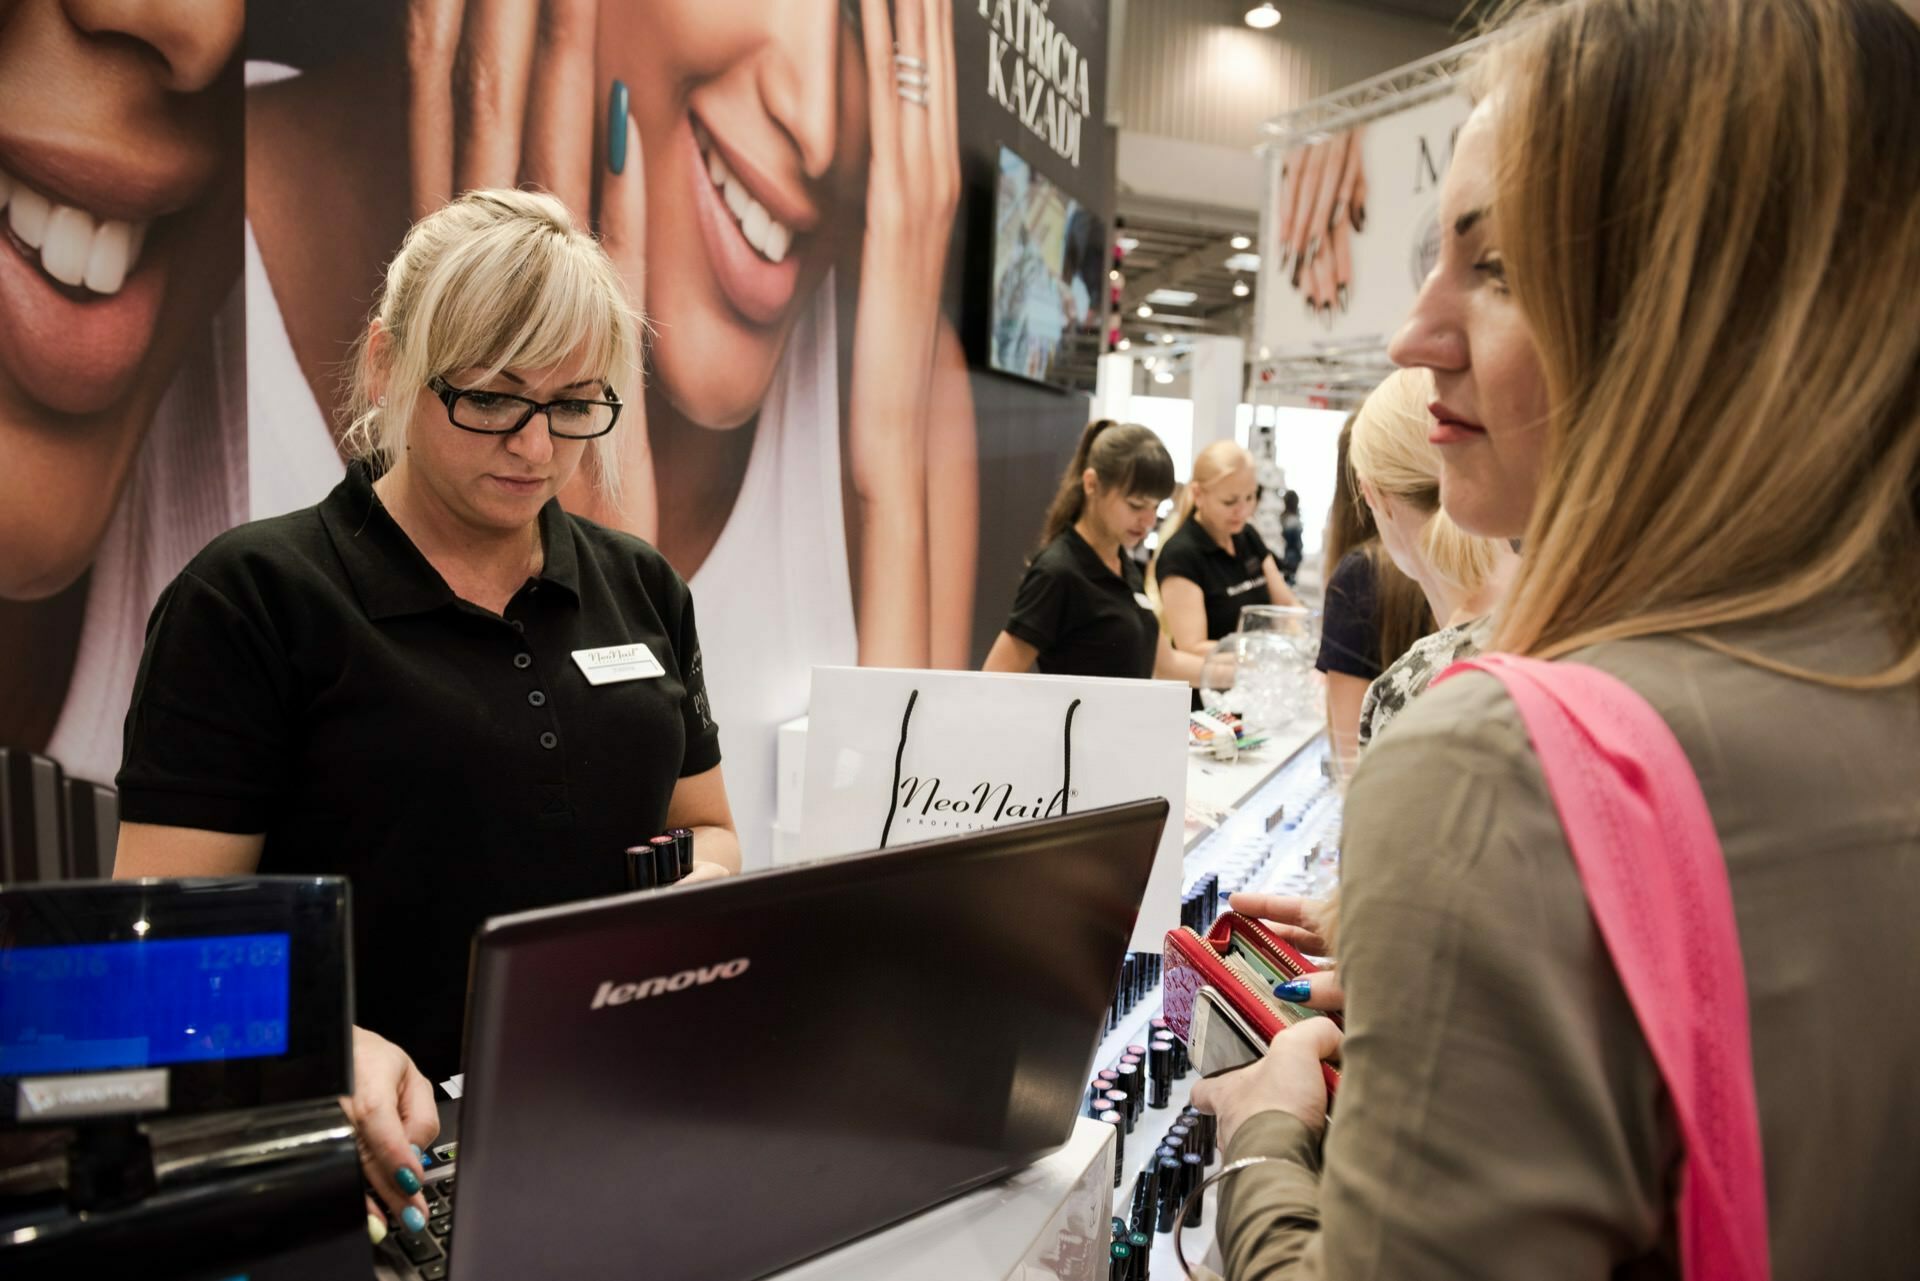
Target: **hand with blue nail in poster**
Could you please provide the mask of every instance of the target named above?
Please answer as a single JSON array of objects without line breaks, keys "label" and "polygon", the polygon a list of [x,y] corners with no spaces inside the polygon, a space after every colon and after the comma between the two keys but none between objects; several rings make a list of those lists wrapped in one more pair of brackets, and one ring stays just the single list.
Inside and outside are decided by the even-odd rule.
[{"label": "hand with blue nail in poster", "polygon": [[[408,73],[407,133],[411,158],[411,217],[417,220],[469,189],[529,185],[551,192],[595,230],[625,282],[633,309],[646,316],[646,169],[625,83],[615,79],[602,101],[595,87],[600,5],[594,0],[553,0],[508,4],[485,0],[409,0],[405,18]],[[616,508],[589,468],[580,469],[560,496],[568,510],[657,542],[658,503],[641,370],[634,370],[618,387],[623,399],[620,501]]]},{"label": "hand with blue nail in poster", "polygon": [[[597,0],[409,0],[415,218],[461,189],[531,181],[590,214],[638,307],[657,318],[648,353],[648,395],[631,395],[623,437],[624,511],[609,511],[585,474],[561,496],[567,508],[653,541],[688,578],[698,573],[731,515],[730,502],[791,337],[844,246],[857,244],[860,272],[850,384],[840,389],[859,662],[895,666],[966,665],[975,549],[971,402],[961,350],[939,307],[959,189],[952,0],[801,0],[773,7],[754,0],[670,0],[638,10]],[[931,407],[958,405],[956,429]],[[827,366],[801,376],[837,377]]]}]

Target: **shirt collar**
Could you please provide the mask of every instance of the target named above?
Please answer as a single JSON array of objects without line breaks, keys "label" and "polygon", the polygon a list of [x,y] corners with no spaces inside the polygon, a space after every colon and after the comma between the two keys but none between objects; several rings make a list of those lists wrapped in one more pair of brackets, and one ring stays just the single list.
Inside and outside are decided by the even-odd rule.
[{"label": "shirt collar", "polygon": [[1077,557],[1090,578],[1096,582],[1106,580],[1124,583],[1128,581],[1125,573],[1128,557],[1124,547],[1120,551],[1121,571],[1118,575],[1103,559],[1098,551],[1081,535],[1076,527],[1069,525],[1067,532],[1071,537],[1071,544]]},{"label": "shirt collar", "polygon": [[[347,574],[370,620],[430,612],[457,600],[455,593],[389,514],[373,490],[373,475],[366,462],[351,461],[345,478],[320,505],[320,514]],[[550,499],[538,514],[545,555],[539,581],[560,587],[579,600],[578,563],[571,523],[557,499]]]},{"label": "shirt collar", "polygon": [[1234,548],[1230,551],[1222,547],[1200,524],[1197,520],[1190,517],[1176,533],[1175,538],[1185,537],[1204,552],[1238,561],[1241,544],[1241,535],[1236,533],[1231,540]]}]

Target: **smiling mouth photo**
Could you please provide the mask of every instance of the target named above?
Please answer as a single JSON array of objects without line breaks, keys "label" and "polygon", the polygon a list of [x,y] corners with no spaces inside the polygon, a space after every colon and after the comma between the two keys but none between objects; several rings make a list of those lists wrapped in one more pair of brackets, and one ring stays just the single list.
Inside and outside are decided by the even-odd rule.
[{"label": "smiling mouth photo", "polygon": [[87,295],[103,296],[118,293],[139,259],[150,222],[98,217],[84,209],[56,202],[0,168],[0,203],[6,209],[8,232],[15,249],[38,267],[49,280],[74,292],[71,296],[84,301]]},{"label": "smiling mouth photo", "polygon": [[[165,291],[163,231],[174,220],[164,217],[127,217],[128,209],[113,206],[112,191],[103,184],[89,201],[86,192],[59,191],[26,176],[0,154],[0,210],[6,245],[0,248],[0,366],[30,398],[56,412],[84,415],[106,409],[126,393],[150,346]],[[180,206],[168,199],[155,214]]]},{"label": "smiling mouth photo", "polygon": [[690,116],[685,126],[691,185],[703,242],[721,292],[743,318],[757,325],[771,325],[783,317],[797,290],[799,275],[798,247],[810,226],[797,226],[774,215],[718,143],[699,120]]}]

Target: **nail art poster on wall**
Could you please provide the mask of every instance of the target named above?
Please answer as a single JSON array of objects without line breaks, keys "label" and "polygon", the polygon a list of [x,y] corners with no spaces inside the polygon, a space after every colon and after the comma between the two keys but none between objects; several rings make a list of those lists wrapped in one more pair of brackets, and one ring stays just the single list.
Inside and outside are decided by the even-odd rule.
[{"label": "nail art poster on wall", "polygon": [[1438,196],[1457,133],[1472,108],[1464,93],[1452,93],[1336,134],[1282,137],[1268,148],[1256,343],[1278,356],[1329,343],[1384,346],[1403,319],[1439,251]]}]

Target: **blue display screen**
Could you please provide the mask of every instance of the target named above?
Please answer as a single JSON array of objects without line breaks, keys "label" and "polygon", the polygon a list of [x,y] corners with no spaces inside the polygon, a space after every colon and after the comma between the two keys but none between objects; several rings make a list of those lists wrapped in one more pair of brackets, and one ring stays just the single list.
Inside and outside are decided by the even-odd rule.
[{"label": "blue display screen", "polygon": [[0,1076],[116,1069],[198,1061],[278,1056],[287,1053],[290,974],[289,935],[278,933],[13,949],[0,953]]}]

